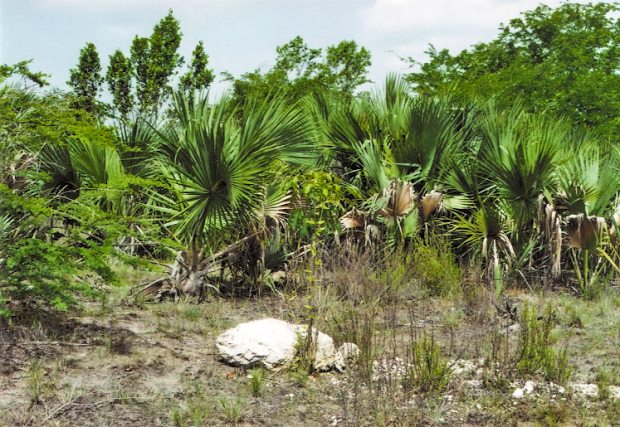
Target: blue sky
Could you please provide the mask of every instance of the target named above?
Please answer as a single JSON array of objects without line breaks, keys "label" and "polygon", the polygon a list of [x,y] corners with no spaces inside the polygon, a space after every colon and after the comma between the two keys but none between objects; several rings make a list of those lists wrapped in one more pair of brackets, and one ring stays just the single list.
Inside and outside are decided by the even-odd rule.
[{"label": "blue sky", "polygon": [[[311,47],[323,47],[345,39],[354,39],[371,50],[373,62],[370,72],[370,79],[381,82],[388,71],[407,72],[407,67],[398,56],[412,56],[419,60],[425,59],[424,52],[429,43],[457,51],[477,42],[492,39],[497,32],[498,25],[539,4],[536,0],[149,0],[0,0],[0,63],[13,63],[23,59],[34,59],[33,69],[51,74],[52,85],[64,88],[69,69],[76,64],[80,48],[89,40],[96,44],[105,67],[108,57],[117,47],[127,53],[134,34],[149,35],[154,25],[171,8],[180,21],[183,33],[182,54],[188,59],[197,41],[204,40],[211,66],[218,72],[227,71],[237,75],[258,68],[269,69],[275,58],[275,48],[300,34]],[[545,4],[557,7],[562,1],[548,0]],[[218,83],[216,87],[223,90],[225,83]]]}]

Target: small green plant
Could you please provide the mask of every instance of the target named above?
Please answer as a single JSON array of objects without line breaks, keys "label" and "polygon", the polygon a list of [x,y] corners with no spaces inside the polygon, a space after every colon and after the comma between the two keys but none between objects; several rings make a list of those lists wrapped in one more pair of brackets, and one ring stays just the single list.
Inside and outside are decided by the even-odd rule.
[{"label": "small green plant", "polygon": [[609,388],[610,384],[610,374],[606,370],[601,369],[597,373],[595,380],[598,388],[598,398],[603,401],[608,400],[610,396],[610,392]]},{"label": "small green plant", "polygon": [[516,368],[522,374],[534,374],[541,371],[547,380],[563,384],[570,378],[572,371],[565,351],[556,352],[552,346],[551,332],[557,323],[557,312],[550,304],[545,308],[543,316],[539,319],[536,311],[526,303],[523,307],[519,322],[521,327],[517,352],[518,358]]},{"label": "small green plant", "polygon": [[208,425],[208,421],[212,414],[211,402],[207,398],[203,384],[198,381],[194,381],[183,406],[178,408],[174,408],[171,412],[171,418],[172,422],[175,427],[184,427],[203,426]]},{"label": "small green plant", "polygon": [[196,304],[192,304],[188,302],[182,302],[179,307],[179,312],[182,318],[186,319],[186,320],[194,322],[199,320],[203,318],[203,310],[202,306]]},{"label": "small green plant", "polygon": [[311,305],[306,305],[305,308],[309,318],[309,322],[306,334],[298,333],[295,345],[296,356],[289,366],[289,374],[292,381],[298,386],[303,387],[307,384],[311,371],[312,373],[314,356],[316,353],[316,343],[313,334],[313,326],[316,308]]},{"label": "small green plant", "polygon": [[432,336],[430,337],[425,334],[422,338],[418,340],[412,345],[410,366],[407,370],[404,380],[404,384],[407,388],[416,390],[422,393],[429,394],[441,394],[447,387],[451,378],[452,370],[447,361],[442,355],[439,347]]},{"label": "small green plant", "polygon": [[583,322],[581,316],[573,305],[566,305],[564,308],[565,321],[566,325],[571,327],[578,328],[583,328]]},{"label": "small green plant", "polygon": [[120,404],[123,405],[131,403],[131,397],[129,396],[125,387],[123,384],[117,384],[114,389],[114,394],[113,394],[115,402]]},{"label": "small green plant", "polygon": [[304,369],[298,367],[289,371],[289,376],[292,382],[299,387],[305,387],[309,381],[310,375],[308,371]]},{"label": "small green plant", "polygon": [[235,426],[237,425],[242,418],[245,411],[245,401],[239,397],[230,398],[226,397],[222,397],[218,399],[219,405],[223,415],[228,422]]},{"label": "small green plant", "polygon": [[30,396],[31,405],[37,404],[41,402],[41,397],[43,393],[44,389],[44,383],[43,378],[44,374],[44,370],[40,360],[34,360],[30,365],[28,369],[28,378],[27,383]]},{"label": "small green plant", "polygon": [[260,396],[262,389],[264,385],[264,371],[261,367],[257,369],[250,370],[250,383],[249,381],[250,390],[253,396],[256,397]]},{"label": "small green plant", "polygon": [[296,352],[295,358],[289,366],[288,372],[289,376],[293,383],[300,387],[305,387],[309,379],[310,373],[312,368],[312,364],[308,357],[306,349],[306,339],[301,335],[299,335],[295,346]]}]

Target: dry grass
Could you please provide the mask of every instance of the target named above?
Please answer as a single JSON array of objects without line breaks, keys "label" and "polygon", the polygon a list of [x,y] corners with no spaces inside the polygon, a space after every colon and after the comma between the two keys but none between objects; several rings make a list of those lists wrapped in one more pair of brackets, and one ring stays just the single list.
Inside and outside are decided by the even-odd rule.
[{"label": "dry grass", "polygon": [[[518,373],[519,332],[510,332],[515,322],[478,278],[478,272],[467,269],[462,273],[461,290],[432,297],[407,259],[399,255],[383,259],[345,250],[328,259],[310,260],[295,275],[297,282],[277,296],[258,299],[215,299],[202,305],[192,300],[155,304],[128,299],[126,289],[119,288],[106,302],[85,303],[85,310],[71,317],[59,317],[48,313],[36,320],[36,313],[25,313],[0,329],[0,425],[15,426],[104,426],[170,425],[175,426],[259,425],[313,426],[498,425],[521,423],[540,425],[612,425],[620,421],[620,406],[612,399],[587,399],[542,388],[527,398],[516,400],[511,397],[514,385],[530,378],[542,384],[545,378],[538,373]],[[222,365],[215,358],[214,340],[219,333],[239,322],[269,316],[301,323],[311,321],[340,342],[356,342],[362,351],[358,363],[343,373],[252,373]],[[571,380],[613,386],[619,380],[620,300],[613,292],[594,302],[554,293],[535,295],[512,291],[507,299],[519,307],[525,299],[535,308],[555,304],[557,325],[549,332],[554,349],[565,349],[570,364],[576,369]],[[471,371],[464,370],[456,361],[479,361],[483,361]],[[429,390],[431,382],[440,386]]]}]

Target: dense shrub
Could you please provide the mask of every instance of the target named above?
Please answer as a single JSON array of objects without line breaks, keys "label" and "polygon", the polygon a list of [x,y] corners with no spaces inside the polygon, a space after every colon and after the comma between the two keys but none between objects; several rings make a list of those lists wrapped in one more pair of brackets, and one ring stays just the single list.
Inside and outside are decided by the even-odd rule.
[{"label": "dense shrub", "polygon": [[460,292],[460,268],[455,264],[454,256],[448,244],[443,240],[438,239],[432,244],[427,244],[421,241],[416,244],[413,253],[413,258],[414,274],[421,286],[434,296],[445,296],[454,294]]}]

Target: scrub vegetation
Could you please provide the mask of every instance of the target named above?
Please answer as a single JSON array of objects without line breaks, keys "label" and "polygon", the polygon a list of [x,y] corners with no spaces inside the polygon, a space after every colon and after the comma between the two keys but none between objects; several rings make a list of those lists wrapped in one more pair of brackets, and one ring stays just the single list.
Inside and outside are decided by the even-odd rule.
[{"label": "scrub vegetation", "polygon": [[[430,61],[421,64],[410,58],[411,74],[389,76],[369,90],[370,51],[351,40],[313,49],[300,36],[277,48],[274,67],[237,76],[218,74],[231,83],[230,91],[215,97],[208,90],[218,75],[208,66],[208,43],[199,42],[188,61],[180,56],[181,28],[172,11],[156,24],[150,36],[136,36],[126,52],[120,49],[110,55],[105,71],[94,43],[86,44],[69,76],[70,91],[46,90],[46,74],[32,71],[28,62],[0,66],[0,425],[161,425],[184,426],[241,425],[618,425],[620,421],[620,296],[617,282],[620,271],[620,66],[618,4],[564,4],[554,9],[542,5],[501,27],[496,39],[456,54],[430,47]],[[215,359],[214,339],[227,328],[265,315],[320,328],[339,344],[352,341],[360,348],[355,364],[342,373],[314,373],[302,349],[288,371],[244,370],[224,366]]]}]

